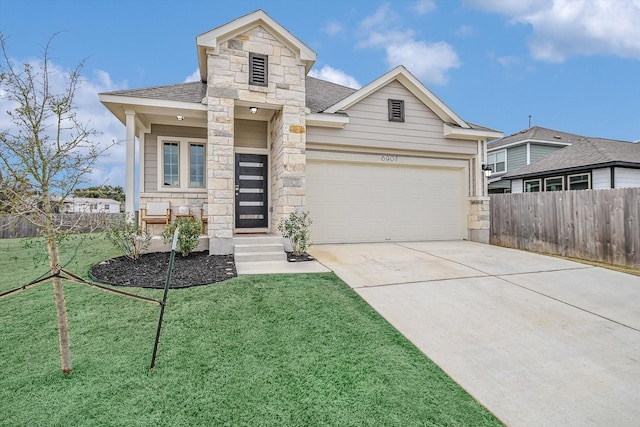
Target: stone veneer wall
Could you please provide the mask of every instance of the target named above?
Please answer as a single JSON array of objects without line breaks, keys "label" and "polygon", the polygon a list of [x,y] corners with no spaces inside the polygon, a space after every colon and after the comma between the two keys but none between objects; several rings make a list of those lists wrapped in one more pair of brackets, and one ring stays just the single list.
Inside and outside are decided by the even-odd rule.
[{"label": "stone veneer wall", "polygon": [[482,243],[489,243],[490,221],[490,197],[471,197],[467,199],[469,204],[468,215],[468,220],[469,240]]},{"label": "stone veneer wall", "polygon": [[[221,43],[217,49],[208,51],[208,197],[211,208],[209,221],[210,253],[215,254],[231,253],[233,249],[234,205],[234,108],[237,100],[254,104],[260,107],[277,110],[271,122],[271,182],[272,230],[282,216],[298,207],[304,206],[305,149],[306,141],[305,116],[305,66],[288,47],[259,25],[244,33]],[[249,52],[268,55],[268,87],[249,86]]]}]

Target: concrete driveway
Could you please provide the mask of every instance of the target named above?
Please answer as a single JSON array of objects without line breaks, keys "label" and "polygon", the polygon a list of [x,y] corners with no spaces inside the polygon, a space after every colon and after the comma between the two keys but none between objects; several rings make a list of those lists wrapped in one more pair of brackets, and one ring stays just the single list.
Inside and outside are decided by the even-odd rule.
[{"label": "concrete driveway", "polygon": [[310,251],[322,264],[331,269],[392,324],[482,404],[509,426],[640,426],[640,277],[516,250],[469,242],[457,241],[313,246]]}]

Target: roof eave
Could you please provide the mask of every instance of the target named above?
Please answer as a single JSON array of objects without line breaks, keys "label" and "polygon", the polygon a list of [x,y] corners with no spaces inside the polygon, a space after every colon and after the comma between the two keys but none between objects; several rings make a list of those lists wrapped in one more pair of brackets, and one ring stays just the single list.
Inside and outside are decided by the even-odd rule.
[{"label": "roof eave", "polygon": [[622,167],[636,169],[640,169],[640,163],[636,163],[623,161],[612,161],[614,162],[598,163],[557,169],[533,172],[515,175],[507,174],[503,178],[511,180],[516,179],[521,179],[543,177],[547,177],[553,175],[570,173],[571,172],[585,172],[597,169],[612,167]]},{"label": "roof eave", "polygon": [[311,126],[333,128],[344,128],[348,124],[350,120],[348,116],[343,114],[312,113],[306,115],[306,119],[305,121],[307,126]]},{"label": "roof eave", "polygon": [[[123,96],[103,93],[98,95],[100,101],[121,123],[126,124],[125,111],[129,110],[136,111],[145,108],[155,108],[167,110],[167,116],[175,112],[186,111],[207,112],[207,106],[200,103],[195,103],[157,99]],[[148,128],[149,123],[143,123],[144,127]]]},{"label": "roof eave", "polygon": [[487,145],[487,151],[492,151],[510,148],[515,146],[524,145],[528,143],[533,143],[543,145],[555,146],[559,146],[564,147],[572,145],[572,142],[562,142],[541,140],[527,139],[526,140],[518,141],[513,142],[501,145],[496,145],[495,143],[491,143]]},{"label": "roof eave", "polygon": [[490,130],[483,130],[468,128],[460,128],[452,125],[448,123],[444,123],[443,126],[444,137],[447,138],[463,139],[468,140],[487,140],[493,138],[500,137],[504,134],[502,132]]}]

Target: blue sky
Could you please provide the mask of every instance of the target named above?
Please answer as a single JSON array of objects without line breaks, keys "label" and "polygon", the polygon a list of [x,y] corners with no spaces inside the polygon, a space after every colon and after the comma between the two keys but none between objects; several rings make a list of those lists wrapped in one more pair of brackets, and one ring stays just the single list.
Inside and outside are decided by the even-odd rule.
[{"label": "blue sky", "polygon": [[[388,1],[366,0],[268,0],[258,1],[150,0],[0,0],[0,30],[8,40],[9,54],[17,61],[33,61],[53,32],[65,31],[55,38],[53,61],[63,72],[85,58],[84,83],[77,96],[83,117],[102,133],[104,141],[123,140],[125,129],[98,103],[97,92],[179,83],[193,79],[197,66],[195,36],[260,8],[317,52],[314,76],[352,86],[367,84],[398,64],[403,64],[463,119],[510,134],[528,127],[529,114],[532,124],[584,135],[635,141],[640,139],[640,0],[406,0]],[[124,184],[124,148],[121,144],[93,175],[94,183]]]}]

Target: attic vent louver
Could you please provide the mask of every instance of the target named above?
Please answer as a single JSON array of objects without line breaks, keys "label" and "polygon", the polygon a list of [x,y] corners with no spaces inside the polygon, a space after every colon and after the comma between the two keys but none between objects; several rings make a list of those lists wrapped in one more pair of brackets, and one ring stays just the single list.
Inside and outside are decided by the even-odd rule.
[{"label": "attic vent louver", "polygon": [[250,53],[249,56],[249,84],[257,86],[268,86],[268,56],[254,53]]},{"label": "attic vent louver", "polygon": [[404,100],[388,99],[388,113],[389,121],[404,122]]}]

